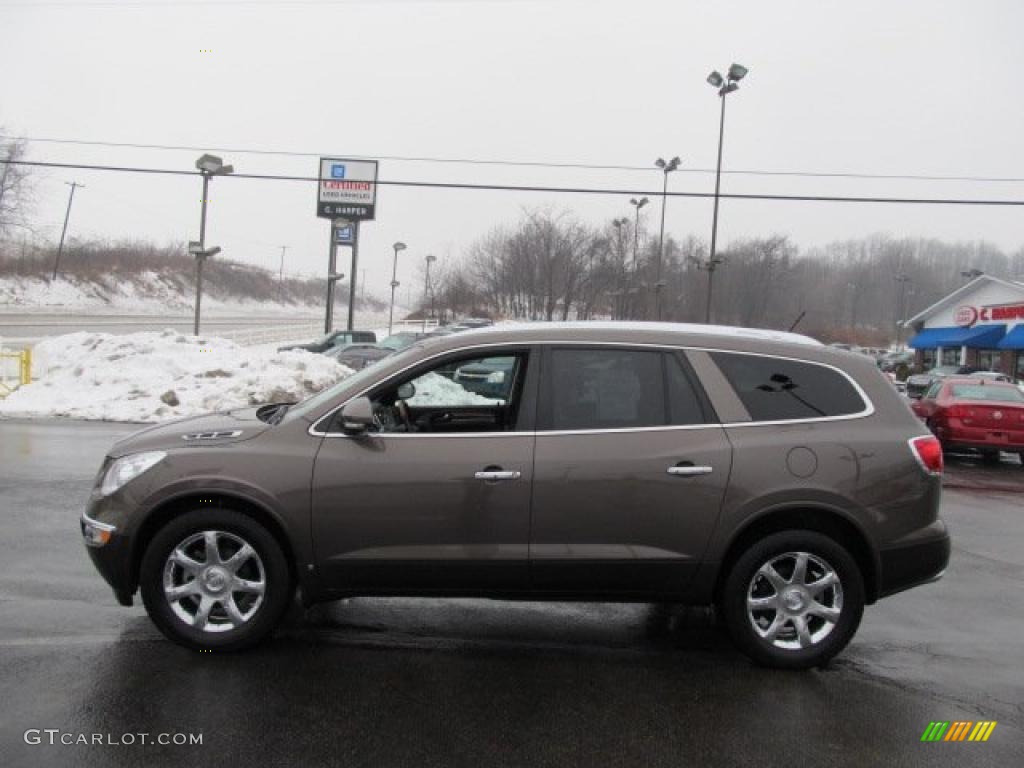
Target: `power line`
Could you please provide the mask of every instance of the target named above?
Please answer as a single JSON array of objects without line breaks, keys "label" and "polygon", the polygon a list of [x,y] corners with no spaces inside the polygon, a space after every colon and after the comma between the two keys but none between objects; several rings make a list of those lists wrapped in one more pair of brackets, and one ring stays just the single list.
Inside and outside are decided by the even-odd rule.
[{"label": "power line", "polygon": [[[518,167],[533,167],[561,169],[640,172],[650,172],[658,170],[652,166],[544,161],[518,161],[498,159],[389,155],[358,155],[347,155],[355,160],[385,160],[392,161]],[[275,149],[175,145],[84,140],[43,137],[16,136],[9,134],[0,134],[0,138],[8,140],[22,140],[43,143],[168,151],[221,152],[228,154],[243,154],[291,157],[328,157],[333,153]],[[779,177],[836,178],[879,180],[935,181],[1013,183],[1024,183],[1024,177],[974,176],[911,174],[878,174],[855,172],[778,171],[755,169],[723,169],[721,174]],[[679,167],[677,172],[695,174],[715,174],[715,168],[691,168]]]},{"label": "power line", "polygon": [[[631,195],[661,196],[689,198],[714,198],[714,192],[702,192],[596,188],[442,182],[435,182],[377,179],[376,184],[382,186],[493,191],[532,192],[568,194]],[[906,198],[859,196],[796,195],[757,193],[720,193],[719,198],[747,200],[900,204],[996,206],[1024,206],[1024,200],[953,198]],[[101,171],[172,175],[198,176],[200,172],[188,170],[14,160],[0,160],[0,163],[29,166]],[[276,181],[319,182],[319,177],[285,175],[232,173],[224,179],[251,179]]]}]

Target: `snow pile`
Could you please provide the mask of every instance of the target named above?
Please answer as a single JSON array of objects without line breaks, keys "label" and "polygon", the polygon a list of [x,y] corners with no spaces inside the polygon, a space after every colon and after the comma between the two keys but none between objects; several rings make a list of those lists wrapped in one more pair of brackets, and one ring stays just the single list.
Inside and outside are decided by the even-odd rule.
[{"label": "snow pile", "polygon": [[298,401],[353,373],[350,369],[325,356],[298,351],[253,350],[223,339],[187,335],[171,330],[120,335],[82,332],[46,339],[32,350],[47,371],[41,379],[19,389],[0,402],[0,416],[56,416],[117,421],[150,422],[277,401]]},{"label": "snow pile", "polygon": [[407,401],[410,406],[443,406],[470,405],[488,405],[501,404],[502,400],[488,398],[466,390],[459,384],[441,375],[432,372],[424,375],[414,380],[415,392],[414,396]]}]

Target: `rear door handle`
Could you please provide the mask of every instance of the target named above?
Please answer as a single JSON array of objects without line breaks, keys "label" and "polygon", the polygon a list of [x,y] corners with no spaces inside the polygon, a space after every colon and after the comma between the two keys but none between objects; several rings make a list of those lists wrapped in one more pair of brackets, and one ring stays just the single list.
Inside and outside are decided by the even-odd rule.
[{"label": "rear door handle", "polygon": [[682,476],[694,476],[711,474],[714,469],[710,466],[696,466],[688,462],[684,463],[682,462],[676,465],[668,467],[667,473],[671,475]]},{"label": "rear door handle", "polygon": [[488,470],[479,471],[474,474],[474,478],[478,480],[490,481],[509,480],[519,479],[522,474],[518,471]]}]

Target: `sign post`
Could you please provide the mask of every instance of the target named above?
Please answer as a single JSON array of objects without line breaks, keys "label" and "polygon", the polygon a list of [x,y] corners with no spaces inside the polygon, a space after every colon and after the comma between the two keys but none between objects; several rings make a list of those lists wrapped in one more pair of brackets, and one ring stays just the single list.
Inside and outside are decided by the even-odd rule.
[{"label": "sign post", "polygon": [[320,158],[317,209],[317,216],[332,220],[330,241],[327,300],[327,307],[325,319],[325,333],[331,333],[333,323],[334,284],[338,278],[336,271],[337,250],[338,244],[351,246],[351,271],[347,326],[349,330],[353,330],[356,293],[356,284],[359,232],[359,221],[375,219],[376,189],[378,161],[354,160],[339,158]]}]

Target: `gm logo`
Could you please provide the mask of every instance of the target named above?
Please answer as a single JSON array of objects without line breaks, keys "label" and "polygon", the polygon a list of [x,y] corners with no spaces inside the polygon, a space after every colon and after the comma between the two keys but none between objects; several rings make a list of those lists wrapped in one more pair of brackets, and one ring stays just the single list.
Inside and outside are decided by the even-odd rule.
[{"label": "gm logo", "polygon": [[335,179],[345,179],[345,165],[341,164],[332,164],[331,169],[331,177]]}]

